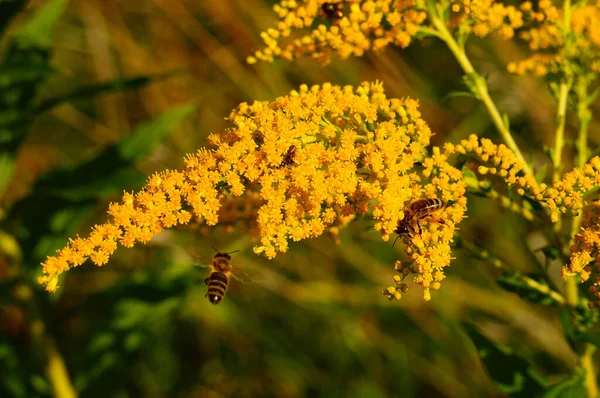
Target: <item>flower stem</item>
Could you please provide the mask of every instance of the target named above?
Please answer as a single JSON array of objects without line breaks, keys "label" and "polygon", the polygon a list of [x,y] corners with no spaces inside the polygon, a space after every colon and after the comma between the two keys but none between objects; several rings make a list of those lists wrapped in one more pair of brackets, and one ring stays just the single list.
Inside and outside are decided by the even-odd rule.
[{"label": "flower stem", "polygon": [[490,198],[499,202],[501,206],[516,213],[520,215],[528,221],[532,223],[535,219],[534,214],[529,210],[525,208],[518,203],[492,189],[484,194]]},{"label": "flower stem", "polygon": [[[579,123],[579,131],[577,143],[577,151],[578,153],[576,165],[581,168],[584,167],[588,159],[588,147],[587,145],[589,124],[592,118],[592,115],[589,107],[590,103],[588,95],[588,86],[590,81],[585,75],[577,78],[575,86],[575,90],[577,101],[577,116]],[[583,354],[580,358],[580,366],[586,370],[586,380],[585,384],[588,392],[588,397],[596,397],[598,394],[598,389],[593,360],[593,354],[596,350],[594,346],[588,343],[583,347]],[[577,304],[578,300],[578,292],[576,279],[572,277],[565,281],[565,293],[571,305]],[[576,217],[573,217],[570,236],[571,240],[570,245],[575,236],[579,231],[582,219],[581,211]]]},{"label": "flower stem", "polygon": [[46,370],[48,379],[52,387],[54,397],[61,398],[73,398],[78,396],[72,384],[62,356],[57,349],[53,339],[47,338],[46,341],[47,361],[47,366]]},{"label": "flower stem", "polygon": [[498,109],[489,94],[488,88],[485,79],[476,72],[465,52],[448,30],[444,22],[438,15],[436,11],[434,2],[430,1],[428,3],[431,21],[438,32],[438,37],[444,41],[453,54],[468,77],[472,82],[471,88],[476,96],[483,102],[495,126],[506,144],[515,154],[518,159],[523,165],[523,169],[527,175],[533,176],[533,172],[524,157],[514,139],[509,129],[506,125]]},{"label": "flower stem", "polygon": [[591,344],[586,344],[584,351],[584,353],[580,359],[580,364],[586,371],[586,375],[585,384],[588,394],[588,398],[596,398],[598,395],[598,388],[596,378],[595,370],[593,360],[593,355],[596,350],[595,346]]},{"label": "flower stem", "polygon": [[564,144],[564,134],[568,95],[572,85],[572,79],[569,79],[561,83],[559,87],[559,93],[557,115],[557,127],[555,135],[555,145],[553,153],[553,183],[559,180],[562,173],[562,152]]},{"label": "flower stem", "polygon": [[463,248],[468,251],[476,257],[480,258],[487,261],[495,267],[505,272],[509,272],[512,274],[524,283],[530,288],[552,299],[561,306],[565,305],[566,301],[564,297],[559,293],[553,290],[547,285],[541,283],[525,275],[523,275],[513,270],[499,258],[491,254],[490,252],[462,239],[460,239],[459,247]]}]

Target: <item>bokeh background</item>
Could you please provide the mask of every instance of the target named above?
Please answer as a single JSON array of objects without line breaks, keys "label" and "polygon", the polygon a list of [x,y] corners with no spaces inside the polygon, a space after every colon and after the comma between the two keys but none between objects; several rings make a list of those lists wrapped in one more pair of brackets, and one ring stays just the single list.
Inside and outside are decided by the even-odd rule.
[{"label": "bokeh background", "polygon": [[[103,221],[109,202],[119,200],[123,190],[138,189],[152,171],[181,167],[184,155],[204,146],[207,135],[228,128],[227,116],[239,103],[274,99],[303,84],[358,84],[363,81],[382,80],[388,96],[419,98],[423,116],[435,133],[434,143],[455,142],[473,133],[500,141],[483,106],[476,99],[455,94],[465,90],[460,68],[446,48],[436,40],[415,41],[408,49],[388,48],[386,52],[319,65],[308,59],[247,66],[245,58],[261,46],[260,33],[275,23],[271,0],[71,0],[54,26],[47,49],[52,70],[29,93],[41,107],[29,118],[1,199],[0,272],[0,397],[70,396],[73,391],[85,397],[459,397],[504,396],[517,383],[515,363],[521,364],[520,372],[534,371],[558,381],[577,359],[563,335],[559,311],[521,299],[518,292],[508,292],[496,283],[500,271],[459,247],[447,278],[429,303],[422,300],[422,289],[412,284],[400,302],[389,302],[379,292],[393,282],[394,261],[403,256],[402,243],[393,248],[375,233],[366,219],[343,231],[339,245],[329,236],[292,244],[289,252],[270,261],[252,254],[253,239],[244,231],[244,220],[225,227],[176,229],[156,237],[150,244],[129,249],[120,248],[108,264],[100,268],[88,263],[67,273],[56,295],[47,294],[34,282],[43,260],[77,234],[86,235],[92,226]],[[541,147],[552,144],[555,103],[544,84],[532,78],[511,76],[504,70],[507,63],[524,57],[522,46],[493,37],[469,41],[469,52],[477,69],[487,75],[493,99],[511,118],[511,127],[524,152],[544,157]],[[491,201],[473,196],[469,201],[469,218],[460,226],[463,239],[496,254],[513,269],[530,273],[542,238],[529,232],[526,220]],[[205,300],[207,270],[195,267],[190,251],[212,258],[214,246],[224,251],[237,250],[233,263],[263,270],[267,281],[254,285],[231,284],[225,300],[217,307]],[[10,21],[0,42],[0,48],[9,49],[13,38],[47,1],[30,1]],[[115,161],[115,149],[132,137],[141,147],[139,156]],[[598,124],[591,124],[592,149],[600,142]],[[559,264],[550,264],[550,273],[559,285]],[[568,120],[567,136],[575,123]]]}]

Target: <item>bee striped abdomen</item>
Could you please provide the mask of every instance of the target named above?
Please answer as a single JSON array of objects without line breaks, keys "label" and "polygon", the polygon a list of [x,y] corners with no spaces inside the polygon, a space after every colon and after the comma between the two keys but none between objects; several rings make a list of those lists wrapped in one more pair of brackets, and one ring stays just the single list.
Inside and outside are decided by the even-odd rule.
[{"label": "bee striped abdomen", "polygon": [[206,295],[211,303],[215,305],[221,302],[227,290],[229,279],[225,273],[218,271],[213,271],[207,279],[206,282],[208,286],[208,292]]},{"label": "bee striped abdomen", "polygon": [[[394,242],[394,246],[399,237],[407,235],[411,236],[416,233],[421,234],[421,225],[419,220],[426,218],[443,209],[445,205],[444,201],[438,198],[431,198],[427,199],[424,199],[414,202],[404,210],[404,217],[398,223],[397,227],[394,232],[398,234],[398,236]],[[434,221],[441,224],[445,224],[444,220],[438,218]]]},{"label": "bee striped abdomen", "polygon": [[429,199],[421,200],[416,202],[411,205],[411,209],[412,209],[416,217],[420,219],[428,216],[440,209],[444,206],[444,202],[438,198],[431,198]]}]

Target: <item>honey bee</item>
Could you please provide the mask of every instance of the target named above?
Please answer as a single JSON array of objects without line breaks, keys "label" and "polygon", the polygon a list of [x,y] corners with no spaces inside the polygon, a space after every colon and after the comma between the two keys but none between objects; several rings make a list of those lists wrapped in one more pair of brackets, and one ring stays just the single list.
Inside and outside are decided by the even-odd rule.
[{"label": "honey bee", "polygon": [[220,303],[223,299],[227,290],[229,282],[232,278],[244,283],[253,283],[259,280],[258,274],[253,270],[246,269],[232,266],[231,258],[230,254],[237,252],[238,250],[229,253],[221,252],[212,247],[217,253],[210,264],[201,264],[200,267],[207,267],[211,269],[211,273],[204,281],[208,288],[207,294],[205,295],[212,304],[216,305]]},{"label": "honey bee", "polygon": [[293,165],[296,152],[296,147],[295,145],[291,145],[285,155],[283,160],[282,161],[279,166],[281,168],[287,166]]},{"label": "honey bee", "polygon": [[[398,235],[393,244],[392,248],[398,239],[402,236],[406,235],[411,236],[418,230],[418,234],[420,235],[422,231],[420,221],[425,218],[431,216],[435,213],[443,209],[445,203],[441,200],[437,198],[430,198],[416,201],[409,205],[404,211],[404,216],[402,220],[400,220],[395,231]],[[445,224],[445,221],[441,219],[436,219],[435,221],[441,224]]]},{"label": "honey bee", "polygon": [[328,19],[333,22],[343,18],[344,14],[343,13],[343,2],[329,3],[331,2],[326,2],[322,4],[321,9],[327,18]]}]

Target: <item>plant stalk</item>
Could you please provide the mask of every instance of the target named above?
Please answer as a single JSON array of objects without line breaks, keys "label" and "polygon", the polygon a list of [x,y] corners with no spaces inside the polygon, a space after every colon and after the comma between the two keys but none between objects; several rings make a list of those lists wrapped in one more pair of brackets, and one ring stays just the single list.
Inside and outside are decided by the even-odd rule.
[{"label": "plant stalk", "polygon": [[490,264],[504,272],[510,272],[530,288],[554,300],[558,304],[562,306],[565,305],[566,301],[564,297],[559,293],[553,290],[547,285],[542,284],[535,280],[525,275],[523,275],[511,269],[511,267],[506,264],[500,259],[492,254],[490,252],[462,239],[461,238],[459,247],[461,247],[468,251],[476,257],[480,258],[489,262]]},{"label": "plant stalk", "polygon": [[555,144],[553,154],[553,182],[559,181],[562,173],[562,152],[564,145],[564,133],[565,127],[568,95],[572,86],[572,79],[569,79],[561,83],[559,87],[559,93],[557,115],[557,128],[555,134]]},{"label": "plant stalk", "polygon": [[59,398],[75,398],[78,396],[73,386],[65,365],[64,360],[62,356],[57,349],[55,342],[50,338],[46,338],[47,364],[46,372],[53,391],[53,396]]},{"label": "plant stalk", "polygon": [[444,41],[455,57],[465,73],[474,83],[472,88],[475,92],[474,94],[483,102],[493,122],[505,143],[515,154],[517,158],[523,166],[523,169],[526,174],[533,177],[533,173],[515,141],[509,129],[506,125],[501,115],[494,102],[490,96],[485,79],[476,72],[465,52],[448,30],[444,22],[438,15],[435,9],[433,2],[428,1],[430,18],[438,33],[438,37]]}]

